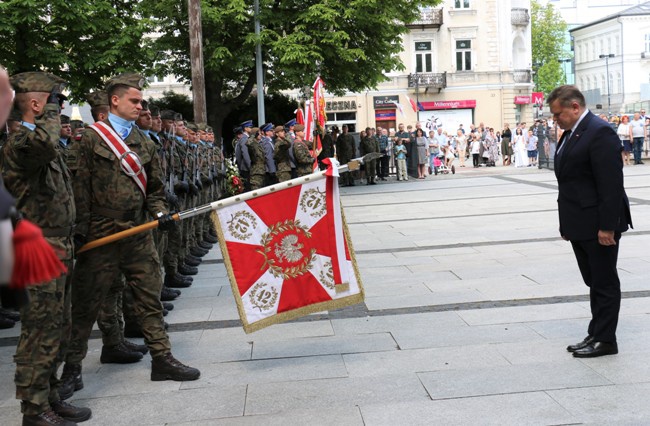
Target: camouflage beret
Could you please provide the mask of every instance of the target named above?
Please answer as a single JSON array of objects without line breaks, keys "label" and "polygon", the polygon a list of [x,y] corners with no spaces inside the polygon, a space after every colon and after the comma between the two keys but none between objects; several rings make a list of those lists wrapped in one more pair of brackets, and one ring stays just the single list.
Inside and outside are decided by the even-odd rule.
[{"label": "camouflage beret", "polygon": [[71,120],[69,116],[65,115],[61,114],[63,115],[60,115],[60,123],[63,124],[70,124],[71,122]]},{"label": "camouflage beret", "polygon": [[134,73],[123,73],[109,79],[106,84],[106,91],[108,92],[114,86],[119,85],[123,85],[135,88],[141,91],[146,81],[140,74]]},{"label": "camouflage beret", "polygon": [[196,132],[199,130],[197,125],[195,123],[189,122],[184,126],[189,130],[192,130],[190,131]]},{"label": "camouflage beret", "polygon": [[279,132],[284,132],[285,130],[284,126],[279,125],[277,126],[276,126],[274,130],[276,133]]},{"label": "camouflage beret", "polygon": [[161,119],[166,120],[175,120],[176,118],[177,113],[171,110],[164,110],[160,112],[160,115]]},{"label": "camouflage beret", "polygon": [[197,127],[199,131],[205,131],[207,127],[208,126],[204,123],[197,123]]},{"label": "camouflage beret", "polygon": [[305,126],[301,124],[297,124],[296,126],[295,124],[294,131],[296,132],[303,131],[305,130]]},{"label": "camouflage beret", "polygon": [[87,103],[93,108],[101,106],[107,106],[109,105],[107,92],[103,91],[94,91],[96,92],[89,93],[85,96]]},{"label": "camouflage beret", "polygon": [[255,135],[256,134],[258,133],[260,129],[258,127],[255,127],[251,128],[251,134]]},{"label": "camouflage beret", "polygon": [[19,110],[15,109],[12,109],[9,116],[7,120],[10,121],[22,121],[22,114]]},{"label": "camouflage beret", "polygon": [[152,117],[157,117],[161,116],[159,107],[155,105],[151,105],[149,108]]},{"label": "camouflage beret", "polygon": [[13,88],[16,93],[41,92],[49,93],[56,89],[59,92],[65,88],[66,84],[65,80],[53,74],[44,72],[25,72],[11,76],[10,81]]},{"label": "camouflage beret", "polygon": [[214,133],[213,128],[210,126],[206,126],[205,131],[208,133]]},{"label": "camouflage beret", "polygon": [[141,103],[142,111],[148,111],[149,109],[149,105],[147,101],[146,100],[142,100]]}]

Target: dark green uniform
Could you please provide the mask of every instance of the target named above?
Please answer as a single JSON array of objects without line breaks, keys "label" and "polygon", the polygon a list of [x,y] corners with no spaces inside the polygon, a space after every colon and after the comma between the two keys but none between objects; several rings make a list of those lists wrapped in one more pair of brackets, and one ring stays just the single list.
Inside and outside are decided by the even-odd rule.
[{"label": "dark green uniform", "polygon": [[264,187],[264,184],[266,176],[266,160],[265,153],[260,141],[259,141],[254,137],[250,137],[246,143],[251,161],[250,174],[250,178],[251,190],[255,190]]},{"label": "dark green uniform", "polygon": [[315,159],[311,155],[309,149],[306,144],[302,139],[296,138],[293,144],[293,149],[296,162],[296,170],[298,177],[306,175],[313,173],[313,167]]},{"label": "dark green uniform", "polygon": [[291,179],[291,161],[289,155],[289,150],[291,147],[292,143],[289,137],[285,135],[285,138],[276,137],[274,144],[274,159],[277,167],[276,176],[279,182],[283,182]]},{"label": "dark green uniform", "polygon": [[[361,142],[360,147],[361,155],[364,156],[370,153],[379,153],[379,147],[377,139],[373,136],[366,136]],[[365,171],[367,180],[369,184],[375,182],[376,174],[376,159],[372,159],[374,160],[365,161]]]}]

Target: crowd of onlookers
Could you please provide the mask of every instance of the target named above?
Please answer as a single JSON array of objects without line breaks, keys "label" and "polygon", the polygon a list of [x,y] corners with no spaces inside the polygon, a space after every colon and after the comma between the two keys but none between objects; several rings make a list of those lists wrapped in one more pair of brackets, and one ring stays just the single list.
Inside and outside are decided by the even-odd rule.
[{"label": "crowd of onlookers", "polygon": [[[408,180],[410,170],[412,176],[422,179],[439,171],[456,167],[493,167],[498,165],[520,167],[534,167],[552,164],[557,144],[562,135],[562,130],[550,118],[536,118],[532,124],[521,122],[512,127],[506,122],[501,129],[485,125],[482,121],[478,126],[471,124],[466,128],[462,123],[457,129],[452,130],[442,127],[426,130],[419,122],[414,126],[400,123],[397,130],[381,128],[369,128],[359,133],[361,144],[367,139],[376,139],[380,148],[379,152],[387,156],[383,167],[379,165],[377,174],[382,181],[388,176],[388,168],[394,169],[398,181]],[[609,118],[601,113],[601,118],[611,123],[621,140],[624,163],[630,165],[630,153],[633,153],[634,164],[642,164],[641,157],[647,154],[650,135],[650,116],[646,116],[645,109],[635,113]],[[337,142],[338,129],[334,127],[332,135]],[[373,177],[368,182],[374,181]]]}]

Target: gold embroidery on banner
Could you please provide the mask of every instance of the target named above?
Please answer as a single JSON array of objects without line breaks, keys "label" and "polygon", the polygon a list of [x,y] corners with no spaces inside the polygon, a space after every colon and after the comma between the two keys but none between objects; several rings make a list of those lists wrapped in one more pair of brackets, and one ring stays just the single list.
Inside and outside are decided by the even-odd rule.
[{"label": "gold embroidery on banner", "polygon": [[327,261],[324,265],[324,269],[320,270],[320,279],[321,283],[331,290],[335,290],[334,275],[333,269],[331,261]]},{"label": "gold embroidery on banner", "polygon": [[251,290],[249,294],[249,300],[252,305],[260,310],[260,312],[267,311],[272,308],[275,304],[278,297],[278,293],[276,289],[268,284],[263,282],[259,282]]},{"label": "gold embroidery on banner", "polygon": [[302,211],[309,214],[315,218],[322,217],[326,212],[326,196],[325,192],[321,192],[318,188],[311,188],[303,193],[300,200],[300,206]]},{"label": "gold embroidery on banner", "polygon": [[277,278],[279,277],[286,279],[295,278],[304,274],[312,268],[316,253],[316,249],[312,248],[306,254],[304,249],[305,245],[299,241],[303,240],[310,239],[311,235],[307,227],[302,225],[298,220],[289,220],[291,219],[271,225],[261,239],[262,250],[257,251],[264,256],[265,262],[261,269],[268,268],[272,275]]},{"label": "gold embroidery on banner", "polygon": [[248,239],[252,236],[252,232],[257,226],[257,222],[255,218],[251,213],[242,210],[232,215],[230,221],[227,222],[229,231],[236,239],[244,241]]}]

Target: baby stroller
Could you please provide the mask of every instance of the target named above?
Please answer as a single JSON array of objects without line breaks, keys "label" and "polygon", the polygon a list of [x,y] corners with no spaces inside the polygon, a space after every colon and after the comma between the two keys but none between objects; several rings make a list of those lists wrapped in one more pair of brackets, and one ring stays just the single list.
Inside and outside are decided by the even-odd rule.
[{"label": "baby stroller", "polygon": [[439,156],[434,157],[433,163],[434,165],[433,169],[434,175],[442,174],[446,174],[450,173],[455,174],[455,166],[452,164],[453,160],[450,161],[451,166],[449,168],[445,163],[444,158],[444,154],[440,154]]}]

